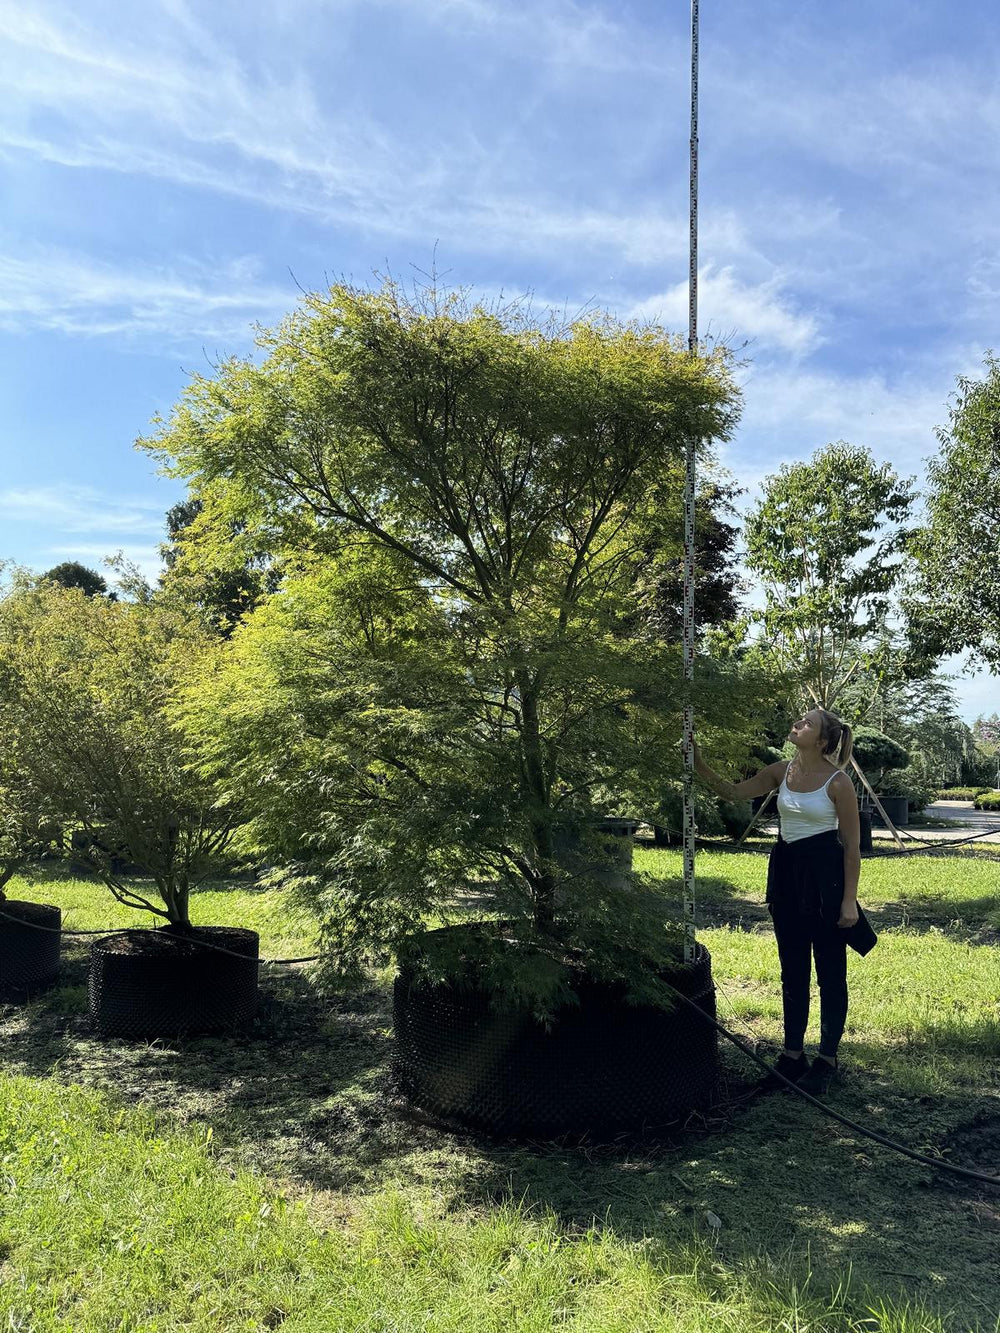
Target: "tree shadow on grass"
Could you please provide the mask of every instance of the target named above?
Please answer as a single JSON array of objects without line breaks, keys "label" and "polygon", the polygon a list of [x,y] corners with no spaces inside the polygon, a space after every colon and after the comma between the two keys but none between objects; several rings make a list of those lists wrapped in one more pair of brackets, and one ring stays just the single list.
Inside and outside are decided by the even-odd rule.
[{"label": "tree shadow on grass", "polygon": [[279,977],[262,968],[259,1013],[251,1029],[231,1036],[147,1042],[100,1038],[91,1031],[86,999],[87,949],[74,941],[67,945],[58,985],[29,1004],[0,1007],[0,1034],[7,1073],[48,1076],[99,1087],[128,1102],[141,1101],[176,1118],[210,1122],[216,1142],[247,1153],[263,1170],[276,1165],[309,1176],[330,1147],[317,1136],[353,1118],[357,1121],[350,1134],[354,1173],[363,1159],[381,1150],[364,1132],[371,1106],[382,1098],[391,1036],[385,993],[380,987],[328,1002],[318,996],[305,975],[289,970]]},{"label": "tree shadow on grass", "polygon": [[[455,1206],[481,1209],[512,1198],[552,1212],[569,1228],[605,1227],[620,1236],[675,1247],[695,1233],[708,1237],[724,1260],[738,1266],[754,1255],[793,1256],[825,1283],[853,1267],[858,1278],[888,1292],[902,1289],[961,1310],[968,1291],[1000,1305],[995,1255],[1000,1236],[1000,1214],[991,1214],[990,1186],[958,1188],[940,1174],[860,1138],[789,1094],[747,1100],[657,1134],[625,1136],[614,1144],[500,1142],[443,1127],[410,1108],[391,1086],[391,999],[386,985],[324,1001],[300,972],[261,976],[261,1013],[252,1031],[236,1037],[148,1043],[103,1040],[91,1035],[86,1012],[86,945],[71,941],[58,988],[27,1006],[0,1009],[0,1031],[7,1072],[56,1077],[105,1090],[123,1103],[145,1102],[171,1121],[201,1121],[213,1126],[213,1142],[224,1160],[253,1167],[309,1196],[372,1191],[387,1183],[431,1185]],[[833,1103],[848,1116],[911,1145],[975,1164],[978,1144],[988,1146],[999,1090],[953,1086],[930,1098],[900,1091],[886,1045],[851,1043],[857,1072],[844,1080]],[[1000,1061],[1000,1035],[986,1021],[918,1032],[902,1054],[907,1060],[937,1059],[943,1051]],[[760,1073],[724,1043],[723,1062],[735,1092]]]},{"label": "tree shadow on grass", "polygon": [[[23,869],[18,878],[29,879],[31,886],[72,882],[81,882],[104,887],[104,882],[91,866],[64,858],[52,857],[32,863]],[[193,898],[202,892],[253,891],[268,892],[267,888],[258,884],[264,868],[259,865],[230,871],[224,876],[214,877],[199,884],[192,889]],[[153,881],[137,867],[126,868],[129,878],[144,896],[149,896]]]},{"label": "tree shadow on grass", "polygon": [[964,898],[946,897],[915,891],[907,893],[904,899],[884,902],[878,910],[886,918],[895,918],[896,923],[915,933],[928,933],[938,931],[949,938],[981,945],[995,945],[1000,943],[1000,892]]},{"label": "tree shadow on grass", "polygon": [[63,858],[51,857],[32,863],[21,870],[16,878],[29,881],[32,886],[44,884],[56,884],[71,881],[83,881],[96,884],[101,883],[98,876],[89,867],[73,863]]},{"label": "tree shadow on grass", "polygon": [[[904,899],[871,903],[865,899],[862,885],[861,895],[866,912],[877,932],[900,927],[919,933],[937,932],[958,942],[988,945],[1000,944],[1000,893],[961,898],[920,894],[919,889],[907,894]],[[763,881],[759,895],[718,876],[699,877],[697,888],[697,912],[700,926],[705,929],[735,929],[751,933],[770,932],[772,928],[770,915],[765,902]],[[677,904],[668,897],[667,916],[682,920]]]}]

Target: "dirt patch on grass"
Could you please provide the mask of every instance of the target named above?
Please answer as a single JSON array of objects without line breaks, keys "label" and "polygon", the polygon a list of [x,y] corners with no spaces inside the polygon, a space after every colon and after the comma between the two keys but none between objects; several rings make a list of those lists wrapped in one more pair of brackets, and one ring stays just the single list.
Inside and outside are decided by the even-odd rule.
[{"label": "dirt patch on grass", "polygon": [[133,929],[111,933],[101,939],[100,946],[102,952],[145,957],[205,957],[211,950],[236,952],[241,958],[256,959],[257,936],[255,932],[229,927],[202,926],[195,928],[188,933],[176,933],[165,928],[155,930]]},{"label": "dirt patch on grass", "polygon": [[[1000,1105],[995,1111],[981,1113],[966,1124],[958,1127],[947,1139],[947,1160],[955,1165],[996,1177],[1000,1180]],[[1000,1210],[1000,1185],[993,1187],[953,1176],[953,1180],[960,1186],[972,1191],[991,1190],[990,1196]]]}]

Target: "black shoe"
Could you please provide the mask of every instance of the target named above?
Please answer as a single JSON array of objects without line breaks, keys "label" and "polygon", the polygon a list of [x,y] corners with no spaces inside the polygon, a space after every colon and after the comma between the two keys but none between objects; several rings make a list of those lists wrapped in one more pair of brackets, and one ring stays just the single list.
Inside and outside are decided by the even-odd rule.
[{"label": "black shoe", "polygon": [[819,1098],[825,1094],[837,1069],[836,1060],[832,1063],[821,1057],[816,1057],[808,1071],[799,1082],[799,1086],[805,1091]]},{"label": "black shoe", "polygon": [[759,1090],[763,1092],[785,1089],[787,1085],[780,1075],[794,1083],[800,1083],[804,1078],[809,1070],[809,1063],[804,1053],[796,1058],[790,1057],[783,1052],[775,1064],[771,1073],[761,1080],[758,1086]]}]

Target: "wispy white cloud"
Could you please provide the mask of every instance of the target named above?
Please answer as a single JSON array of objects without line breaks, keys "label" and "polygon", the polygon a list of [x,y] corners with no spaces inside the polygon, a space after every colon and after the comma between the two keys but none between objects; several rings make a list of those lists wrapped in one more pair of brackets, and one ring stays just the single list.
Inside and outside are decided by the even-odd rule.
[{"label": "wispy white cloud", "polygon": [[[636,203],[584,204],[545,186],[532,132],[545,113],[521,125],[509,148],[501,125],[481,140],[481,123],[438,126],[445,139],[382,111],[378,97],[351,96],[333,64],[330,87],[310,82],[304,68],[258,56],[252,67],[236,53],[248,26],[232,23],[233,41],[211,32],[206,15],[179,0],[143,6],[113,25],[97,6],[80,11],[42,0],[28,6],[0,0],[0,46],[8,45],[0,146],[52,162],[143,175],[383,236],[432,239],[482,252],[559,256],[569,247],[643,265],[668,262],[683,254],[685,220],[677,210]],[[997,214],[991,191],[978,185],[1000,156],[1000,95],[980,78],[967,77],[943,60],[918,74],[904,71],[872,81],[855,43],[839,42],[819,63],[795,33],[776,32],[770,61],[723,42],[712,49],[713,138],[731,152],[733,166],[766,150],[767,167],[794,152],[869,180],[869,193],[909,192],[915,214],[942,218],[958,187],[972,203],[979,234]],[[292,22],[280,6],[250,5],[250,27],[298,36],[321,29],[336,48],[338,29],[372,15],[371,24],[404,21],[469,43],[470,65],[499,49],[569,67],[582,94],[590,69],[627,69],[630,86],[656,65],[682,76],[685,27],[574,0],[352,0],[321,4],[291,2]],[[904,227],[891,237],[874,235],[863,197],[852,214],[808,179],[796,190],[793,175],[774,198],[770,181],[761,199],[747,189],[726,220],[743,213],[744,226],[725,235],[717,209],[706,212],[703,247],[720,265],[739,261],[742,279],[762,280],[753,263],[800,264],[803,290],[844,297],[874,283],[889,289],[913,244]],[[651,100],[649,114],[622,133],[621,154],[649,166],[665,152],[663,111]],[[524,87],[524,102],[538,109],[550,84],[538,79]],[[628,199],[629,180],[614,188]]]},{"label": "wispy white cloud", "polygon": [[[11,160],[22,154],[65,166],[115,171],[250,200],[256,204],[367,233],[436,239],[476,250],[561,254],[567,246],[604,252],[640,265],[662,262],[684,252],[686,217],[650,206],[601,208],[564,200],[553,190],[527,185],[523,152],[511,182],[502,180],[497,141],[481,142],[470,128],[449,126],[447,147],[434,135],[416,134],[405,124],[383,124],[355,98],[321,101],[303,73],[285,76],[247,68],[180,5],[169,5],[166,21],[150,6],[142,11],[149,22],[141,42],[115,30],[92,31],[78,16],[53,6],[37,5],[33,11],[0,0],[0,53],[6,48],[4,106],[0,108],[0,150]],[[509,34],[541,33],[559,61],[620,60],[634,68],[642,43],[598,9],[560,0],[537,6],[501,6],[474,0],[436,0],[429,5],[388,4],[428,21],[468,23]]]},{"label": "wispy white cloud", "polygon": [[[515,56],[522,68],[528,64],[578,72],[582,75],[626,73],[633,78],[645,75],[660,77],[688,54],[682,29],[661,31],[652,43],[642,25],[600,3],[582,3],[578,0],[320,0],[286,0],[278,7],[261,0],[247,0],[242,9],[251,11],[258,20],[281,25],[286,32],[315,23],[318,11],[342,24],[361,12],[380,23],[406,21],[444,39],[479,40],[488,43],[490,51]],[[190,20],[190,7],[173,0],[167,3],[161,5],[181,21],[184,11]]]},{"label": "wispy white cloud", "polygon": [[958,376],[975,376],[982,371],[977,349],[953,347],[917,359],[894,376],[882,368],[856,374],[773,363],[749,366],[743,373],[744,413],[734,441],[720,447],[720,459],[748,492],[747,505],[759,494],[763,480],[785,464],[803,460],[825,444],[842,439],[871,449],[877,460],[891,463],[901,475],[915,477],[919,488],[925,480],[927,459],[937,454],[940,447],[935,431],[948,422],[950,399]]},{"label": "wispy white cloud", "polygon": [[795,372],[783,367],[758,370],[752,369],[745,384],[746,406],[742,429],[770,439],[776,447],[793,455],[843,437],[858,443],[870,443],[890,456],[913,456],[918,448],[928,453],[934,442],[933,426],[945,416],[944,403],[952,383],[943,375],[937,384],[908,374],[893,384],[883,371],[859,375],[802,370]]},{"label": "wispy white cloud", "polygon": [[[816,349],[821,341],[819,321],[815,314],[798,311],[780,273],[763,283],[752,285],[741,281],[730,265],[720,269],[709,267],[699,271],[699,330],[703,336],[710,336],[734,346],[749,339],[772,350],[779,349],[798,359]],[[685,280],[656,295],[649,296],[631,306],[626,313],[627,317],[657,321],[670,328],[684,328],[688,319],[688,286]]]},{"label": "wispy white cloud", "polygon": [[[281,79],[265,73],[253,79],[231,52],[221,48],[200,25],[182,42],[169,24],[156,24],[156,9],[147,5],[141,12],[151,22],[138,41],[114,29],[90,30],[71,11],[50,7],[47,13],[1,2],[2,42],[8,53],[5,68],[7,145],[51,150],[52,155],[127,170],[148,168],[167,174],[172,159],[184,160],[193,148],[209,156],[200,165],[205,184],[214,181],[221,165],[211,154],[232,151],[247,162],[295,177],[311,176],[320,190],[349,194],[362,186],[393,147],[387,134],[370,118],[355,111],[339,123],[320,113],[311,85],[300,75]],[[61,128],[52,122],[49,135],[25,133],[23,110],[57,111],[67,118]],[[188,154],[175,152],[186,144]]]},{"label": "wispy white cloud", "polygon": [[[432,238],[466,250],[534,254],[565,253],[568,246],[582,253],[600,252],[613,260],[643,266],[678,262],[687,253],[687,216],[649,208],[639,211],[568,207],[517,196],[452,194],[445,182],[427,195],[414,190],[412,174],[397,167],[370,174],[364,189],[357,180],[348,186],[347,173],[320,161],[297,168],[313,180],[277,179],[199,160],[173,150],[99,137],[62,142],[0,127],[0,150],[24,152],[59,165],[141,175],[241,199],[322,222],[342,224],[362,232],[402,238]],[[705,223],[704,244],[724,253],[740,242],[731,216],[723,213]]]},{"label": "wispy white cloud", "polygon": [[116,335],[165,339],[172,348],[205,337],[246,340],[253,322],[276,319],[294,304],[296,292],[290,278],[286,288],[256,282],[253,261],[244,257],[211,267],[191,261],[157,269],[154,265],[120,267],[68,252],[35,249],[22,256],[0,254],[0,329],[17,332],[34,328],[85,337]]},{"label": "wispy white cloud", "polygon": [[[44,528],[50,539],[68,534],[105,534],[113,551],[117,538],[131,536],[162,537],[165,529],[163,504],[149,500],[115,496],[91,487],[65,484],[54,486],[33,486],[0,490],[0,518]],[[53,545],[49,548],[54,552],[67,549]],[[83,550],[85,546],[75,545],[73,550]]]},{"label": "wispy white cloud", "polygon": [[378,0],[382,7],[419,15],[421,19],[453,30],[461,28],[515,45],[519,56],[581,71],[626,72],[633,78],[646,74],[663,74],[674,66],[684,45],[676,33],[662,33],[658,44],[652,44],[637,25],[624,22],[596,4],[588,5],[569,0],[386,0]]}]

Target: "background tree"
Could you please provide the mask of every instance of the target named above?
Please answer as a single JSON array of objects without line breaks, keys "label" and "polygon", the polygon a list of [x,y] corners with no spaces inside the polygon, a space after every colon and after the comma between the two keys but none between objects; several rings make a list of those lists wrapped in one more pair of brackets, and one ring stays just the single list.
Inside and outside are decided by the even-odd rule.
[{"label": "background tree", "polygon": [[925,679],[870,680],[862,671],[849,683],[841,699],[841,707],[862,725],[892,736],[909,754],[909,761],[887,773],[879,790],[888,795],[906,796],[914,810],[924,807],[941,787],[975,781],[968,773],[977,761],[976,741],[971,730],[958,716],[958,701],[950,678],[935,672]]},{"label": "background tree", "polygon": [[280,575],[263,546],[259,536],[243,518],[235,517],[214,501],[213,489],[208,485],[200,495],[192,495],[171,507],[166,516],[168,540],[159,547],[166,568],[158,583],[164,598],[195,609],[207,626],[227,637],[241,618],[278,586]]},{"label": "background tree", "polygon": [[986,785],[1000,787],[1000,715],[995,712],[987,716],[981,715],[974,721],[972,729],[973,747],[966,760],[962,778],[963,785]]},{"label": "background tree", "polygon": [[1000,463],[1000,360],[987,352],[983,378],[959,378],[948,425],[936,431],[941,453],[929,461],[925,521],[910,541],[919,572],[908,592],[906,601],[911,637],[916,648],[928,654],[953,653],[968,649],[993,670],[1000,668]]},{"label": "background tree", "polygon": [[[740,613],[740,597],[748,587],[736,569],[739,525],[725,520],[735,517],[734,499],[741,491],[732,483],[709,479],[703,483],[696,498],[695,519],[695,593],[699,634],[735,621]],[[648,603],[657,619],[659,632],[668,640],[680,641],[682,633],[683,605],[683,537],[682,516],[675,503],[664,505],[661,512],[662,526],[648,552],[649,563],[641,578],[652,594]],[[674,495],[683,482],[678,475]]]},{"label": "background tree", "polygon": [[[65,826],[81,828],[88,836],[84,855],[121,903],[151,911],[179,929],[189,929],[189,898],[191,887],[216,866],[228,843],[237,818],[231,808],[219,803],[211,785],[188,769],[180,732],[166,711],[173,693],[206,646],[203,634],[185,616],[150,603],[114,602],[48,583],[9,595],[0,606],[0,673],[7,705],[17,713],[21,763],[33,790]],[[159,905],[145,896],[120,870],[120,853],[153,881]]]},{"label": "background tree", "polygon": [[888,735],[868,727],[857,727],[854,738],[854,747],[857,752],[859,762],[874,786],[878,791],[886,773],[890,771],[905,768],[910,762],[909,751]]},{"label": "background tree", "polygon": [[[45,853],[59,837],[59,829],[48,813],[44,797],[32,780],[29,768],[23,761],[20,739],[11,727],[4,725],[4,747],[0,753],[0,903],[5,899],[5,888],[11,878],[33,860]],[[6,724],[10,721],[7,708],[0,701],[0,720]]]},{"label": "background tree", "polygon": [[767,603],[758,616],[763,644],[801,681],[804,700],[828,708],[836,707],[851,679],[861,671],[878,690],[889,681],[928,670],[926,661],[908,656],[889,626],[909,533],[906,525],[914,497],[910,481],[901,480],[888,464],[877,466],[869,450],[838,442],[817,451],[808,462],[785,466],[765,481],[764,496],[746,522],[747,564],[762,584]]},{"label": "background tree", "polygon": [[[22,868],[61,840],[61,834],[43,795],[33,781],[25,752],[29,741],[24,732],[22,714],[10,675],[0,662],[0,736],[4,737],[0,751],[0,902],[5,898],[5,886]],[[5,585],[0,593],[0,607],[7,598],[24,593],[35,585],[36,579],[27,569],[0,562],[0,571],[5,577]]]},{"label": "background tree", "polygon": [[[261,339],[264,363],[229,361],[212,380],[198,378],[151,446],[181,475],[228,492],[230,506],[275,533],[288,560],[296,551],[300,570],[235,633],[225,668],[190,695],[184,724],[201,737],[207,773],[237,783],[235,799],[253,801],[264,843],[291,858],[311,847],[292,869],[323,902],[335,959],[345,970],[378,945],[400,946],[430,912],[446,910],[458,890],[475,880],[522,949],[495,942],[483,969],[545,1004],[564,985],[569,958],[579,952],[594,970],[661,994],[648,960],[665,958],[678,942],[664,930],[662,900],[567,867],[597,816],[627,810],[679,769],[680,649],[656,633],[652,588],[640,583],[664,503],[679,508],[678,463],[686,439],[725,438],[735,421],[737,397],[723,352],[696,359],[661,331],[601,321],[539,329],[518,306],[491,312],[433,292],[411,299],[390,285],[375,293],[336,286]],[[701,704],[718,717],[723,694],[729,722],[751,706],[738,682],[711,680]]]},{"label": "background tree", "polygon": [[68,561],[57,565],[40,576],[41,581],[52,582],[66,588],[78,588],[88,596],[108,596],[107,581],[97,572],[76,561]]}]

